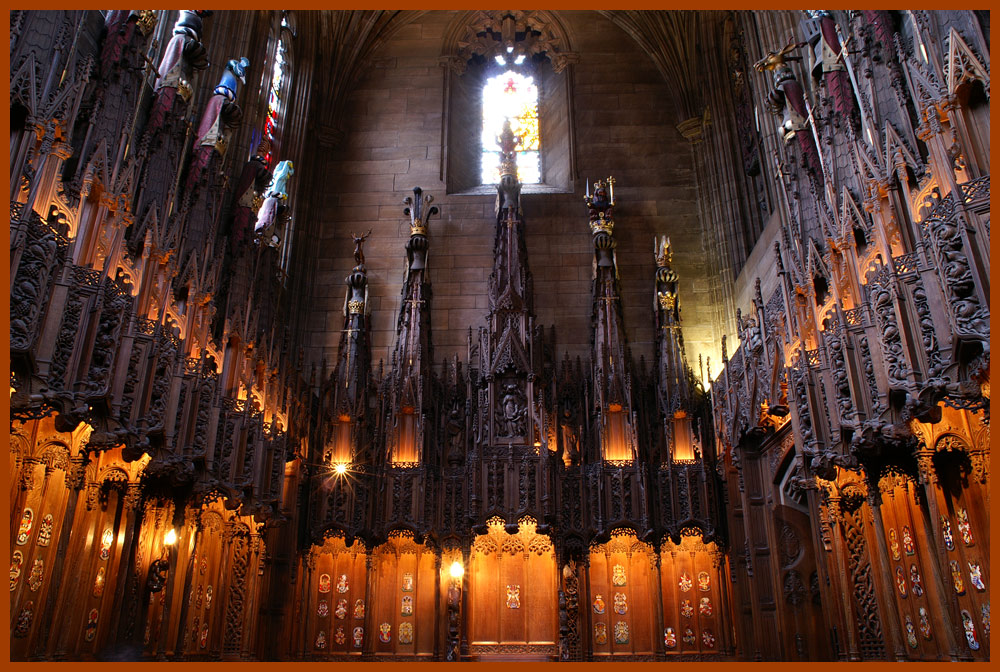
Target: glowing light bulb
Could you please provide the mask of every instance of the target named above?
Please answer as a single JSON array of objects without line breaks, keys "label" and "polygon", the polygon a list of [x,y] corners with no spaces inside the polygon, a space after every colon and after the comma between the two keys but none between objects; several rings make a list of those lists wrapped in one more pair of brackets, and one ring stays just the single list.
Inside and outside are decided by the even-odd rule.
[{"label": "glowing light bulb", "polygon": [[347,469],[347,465],[342,463],[338,463],[340,464],[336,464],[334,468],[336,473],[339,475],[345,474]]},{"label": "glowing light bulb", "polygon": [[457,560],[452,563],[450,567],[450,575],[456,579],[460,579],[464,574],[464,569],[461,563]]},{"label": "glowing light bulb", "polygon": [[176,543],[177,537],[175,530],[171,528],[165,535],[164,540],[164,545],[171,546]]}]

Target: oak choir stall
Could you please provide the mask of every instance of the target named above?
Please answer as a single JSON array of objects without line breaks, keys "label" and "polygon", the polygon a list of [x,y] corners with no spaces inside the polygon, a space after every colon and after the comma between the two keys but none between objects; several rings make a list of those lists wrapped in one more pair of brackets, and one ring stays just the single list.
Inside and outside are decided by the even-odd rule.
[{"label": "oak choir stall", "polygon": [[235,11],[11,11],[10,284],[11,656],[12,660],[382,660],[487,661],[987,660],[989,656],[989,12],[960,11]]}]

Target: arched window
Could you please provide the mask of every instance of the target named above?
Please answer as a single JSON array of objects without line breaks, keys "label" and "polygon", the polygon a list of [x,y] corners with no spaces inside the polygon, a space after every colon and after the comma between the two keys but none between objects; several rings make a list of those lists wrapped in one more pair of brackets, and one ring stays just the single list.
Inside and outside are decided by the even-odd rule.
[{"label": "arched window", "polygon": [[510,119],[515,135],[521,137],[517,160],[520,181],[526,186],[522,193],[571,192],[576,175],[573,147],[572,81],[570,64],[579,59],[570,49],[565,30],[556,17],[542,10],[494,11],[469,11],[457,17],[446,33],[442,61],[447,67],[445,74],[445,117],[442,159],[448,194],[485,194],[491,192],[499,180],[499,147],[496,141],[505,119]]},{"label": "arched window", "polygon": [[[518,178],[522,184],[536,184],[541,181],[540,166],[540,148],[538,106],[538,89],[532,76],[520,71],[510,69],[487,79],[483,89],[482,184],[497,184],[500,180],[500,148],[498,139],[505,120],[510,120],[514,135],[519,138],[517,157]],[[504,65],[503,56],[497,55],[498,62]],[[521,55],[516,58],[523,62],[525,56]]]},{"label": "arched window", "polygon": [[[273,148],[275,144],[275,133],[282,107],[284,93],[282,87],[284,76],[285,56],[285,47],[284,42],[279,35],[271,76],[268,100],[267,115],[264,128],[264,137],[269,141],[272,148],[265,157],[268,167],[274,167],[274,157]],[[287,26],[287,18],[282,17],[282,26]]]}]

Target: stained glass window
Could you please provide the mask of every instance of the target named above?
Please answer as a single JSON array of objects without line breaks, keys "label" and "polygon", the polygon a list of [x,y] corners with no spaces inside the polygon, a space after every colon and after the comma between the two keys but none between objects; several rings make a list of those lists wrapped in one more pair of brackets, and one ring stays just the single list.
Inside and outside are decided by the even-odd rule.
[{"label": "stained glass window", "polygon": [[282,106],[281,91],[284,74],[284,54],[285,48],[283,42],[279,39],[269,88],[268,109],[264,132],[265,137],[271,141],[272,150],[265,157],[267,165],[271,166],[273,162],[273,152],[275,133],[279,115]]},{"label": "stained glass window", "polygon": [[518,176],[521,183],[530,184],[540,183],[540,154],[538,108],[538,89],[532,77],[512,70],[507,71],[488,79],[483,89],[482,174],[482,184],[499,184],[500,147],[498,141],[505,120],[509,118],[514,135],[521,138],[517,153]]}]

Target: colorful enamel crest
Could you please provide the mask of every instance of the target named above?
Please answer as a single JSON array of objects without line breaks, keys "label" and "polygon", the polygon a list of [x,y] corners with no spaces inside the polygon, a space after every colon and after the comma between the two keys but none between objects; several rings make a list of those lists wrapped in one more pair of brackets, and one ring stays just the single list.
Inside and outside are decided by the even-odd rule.
[{"label": "colorful enamel crest", "polygon": [[616,614],[623,615],[628,612],[627,597],[624,593],[616,592],[614,596],[614,609]]},{"label": "colorful enamel crest", "polygon": [[899,561],[901,557],[900,552],[900,548],[896,532],[894,528],[889,528],[888,534],[890,545],[890,549],[893,560]]},{"label": "colorful enamel crest", "polygon": [[688,644],[695,644],[696,640],[695,634],[693,630],[690,626],[686,626],[683,634],[682,641]]},{"label": "colorful enamel crest", "polygon": [[672,649],[676,647],[677,643],[676,635],[673,627],[667,627],[664,631],[664,643],[666,648]]},{"label": "colorful enamel crest", "polygon": [[208,623],[206,621],[201,627],[199,642],[200,648],[206,649],[210,632]]},{"label": "colorful enamel crest", "polygon": [[334,636],[334,640],[336,644],[340,645],[344,644],[346,640],[346,636],[345,631],[343,626],[338,626],[335,631]]},{"label": "colorful enamel crest", "polygon": [[108,560],[110,556],[110,551],[113,540],[113,533],[110,528],[106,528],[102,534],[100,551],[99,556],[101,560]]},{"label": "colorful enamel crest", "polygon": [[710,589],[710,576],[708,572],[703,571],[698,573],[698,586],[700,591],[704,592],[708,592]]},{"label": "colorful enamel crest", "polygon": [[334,612],[337,619],[345,619],[348,612],[347,599],[339,599],[336,607]]},{"label": "colorful enamel crest", "polygon": [[413,631],[414,633],[413,623],[409,622],[404,622],[399,625],[399,634],[398,639],[401,644],[410,644],[413,640]]},{"label": "colorful enamel crest", "polygon": [[987,603],[981,605],[981,620],[983,628],[984,635],[988,638],[990,633],[990,605],[987,601]]},{"label": "colorful enamel crest", "polygon": [[906,598],[907,596],[907,590],[906,579],[902,567],[897,566],[895,572],[897,589],[901,597]]},{"label": "colorful enamel crest", "polygon": [[699,604],[699,613],[704,616],[711,616],[713,612],[712,604],[709,597],[701,597]]},{"label": "colorful enamel crest", "polygon": [[102,565],[98,570],[94,583],[92,593],[94,597],[100,597],[103,593],[105,583],[106,571]]},{"label": "colorful enamel crest", "polygon": [[911,648],[918,648],[918,641],[916,635],[916,629],[909,614],[905,614],[905,623],[904,627],[905,629],[907,642]]},{"label": "colorful enamel crest", "polygon": [[365,604],[364,600],[359,598],[355,601],[354,608],[354,619],[360,619],[364,618],[365,612]]},{"label": "colorful enamel crest", "polygon": [[974,622],[971,615],[968,611],[963,609],[961,612],[961,616],[966,637],[969,648],[973,650],[978,650],[980,647],[976,634]]},{"label": "colorful enamel crest", "polygon": [[694,613],[694,609],[690,600],[683,600],[681,604],[681,614],[686,618],[690,618]]},{"label": "colorful enamel crest", "polygon": [[964,582],[962,576],[960,567],[958,562],[954,560],[950,562],[950,566],[953,582],[954,591],[959,595],[963,595],[965,593]]},{"label": "colorful enamel crest", "polygon": [[348,582],[348,578],[347,574],[341,574],[338,579],[336,586],[337,592],[342,593],[346,593],[349,588]]},{"label": "colorful enamel crest", "polygon": [[317,605],[317,616],[324,618],[328,616],[330,612],[329,607],[329,602],[325,599],[320,599]]},{"label": "colorful enamel crest", "polygon": [[598,623],[594,625],[594,635],[595,643],[599,645],[607,644],[607,625],[604,623]]},{"label": "colorful enamel crest", "polygon": [[353,630],[353,643],[355,648],[362,648],[364,630],[362,626],[356,626]]},{"label": "colorful enamel crest", "polygon": [[413,590],[414,582],[414,578],[412,573],[407,572],[402,575],[402,590],[405,592],[409,592]]},{"label": "colorful enamel crest", "polygon": [[593,601],[593,610],[595,614],[601,614],[605,613],[605,603],[601,594],[596,594]]},{"label": "colorful enamel crest", "polygon": [[931,640],[932,636],[931,633],[931,626],[928,612],[925,607],[921,607],[918,609],[919,619],[919,628],[921,633],[925,640]]},{"label": "colorful enamel crest", "polygon": [[908,556],[914,555],[915,551],[914,543],[910,528],[905,524],[902,529],[902,543],[904,551]]},{"label": "colorful enamel crest", "polygon": [[211,585],[207,585],[205,592],[205,608],[206,610],[210,608],[213,594],[213,588]]},{"label": "colorful enamel crest", "polygon": [[21,573],[24,560],[22,552],[19,550],[15,550],[13,554],[10,569],[10,590],[13,591],[16,589],[17,583]]},{"label": "colorful enamel crest", "polygon": [[331,588],[331,579],[329,574],[324,573],[320,575],[319,580],[318,589],[320,593],[329,593]]},{"label": "colorful enamel crest", "polygon": [[34,519],[34,514],[31,508],[25,508],[23,513],[16,540],[16,545],[25,545],[29,539]]},{"label": "colorful enamel crest", "polygon": [[625,567],[619,563],[613,566],[612,577],[612,583],[616,586],[626,586],[626,574]]},{"label": "colorful enamel crest", "polygon": [[32,568],[27,580],[28,587],[32,592],[36,592],[42,585],[44,574],[44,567],[43,560],[39,558],[36,558],[33,563]]},{"label": "colorful enamel crest", "polygon": [[957,508],[955,512],[956,518],[958,522],[957,525],[964,544],[967,546],[973,546],[975,543],[967,510],[963,508]]},{"label": "colorful enamel crest", "polygon": [[54,524],[54,520],[52,514],[46,514],[43,518],[41,522],[36,540],[37,545],[44,547],[50,544]]},{"label": "colorful enamel crest", "polygon": [[911,590],[914,596],[919,597],[923,595],[924,591],[922,584],[922,579],[916,564],[911,564],[909,573],[911,585]]},{"label": "colorful enamel crest", "polygon": [[616,644],[625,644],[629,642],[629,631],[628,624],[624,621],[616,621],[614,628],[615,640]]},{"label": "colorful enamel crest", "polygon": [[969,570],[969,575],[970,581],[977,590],[981,591],[985,591],[986,587],[982,578],[982,572],[980,564],[975,562],[968,562]]},{"label": "colorful enamel crest", "polygon": [[401,616],[407,616],[412,615],[413,611],[413,600],[412,596],[407,595],[402,597],[401,606]]},{"label": "colorful enamel crest", "polygon": [[98,622],[99,613],[96,608],[92,608],[89,613],[87,622],[85,628],[85,641],[93,641],[96,635]]},{"label": "colorful enamel crest", "polygon": [[203,586],[199,583],[195,592],[195,609],[201,609],[203,601]]},{"label": "colorful enamel crest", "polygon": [[520,608],[520,599],[519,595],[520,591],[519,585],[513,584],[507,584],[507,599],[506,604],[507,608],[514,609]]},{"label": "colorful enamel crest", "polygon": [[320,630],[315,640],[315,645],[314,643],[316,649],[325,649],[327,644],[326,634],[324,630]]},{"label": "colorful enamel crest", "polygon": [[391,640],[391,624],[384,622],[379,626],[379,640],[384,643],[389,643]]},{"label": "colorful enamel crest", "polygon": [[950,522],[945,516],[941,516],[942,537],[948,551],[954,550],[955,547]]},{"label": "colorful enamel crest", "polygon": [[200,559],[200,563],[199,570],[201,575],[205,575],[208,570],[208,563],[207,558],[203,557]]},{"label": "colorful enamel crest", "polygon": [[711,631],[706,629],[702,631],[702,641],[705,647],[710,648],[714,648],[715,638]]},{"label": "colorful enamel crest", "polygon": [[687,592],[691,589],[693,584],[691,579],[686,572],[682,574],[678,582],[679,587],[682,592]]}]

